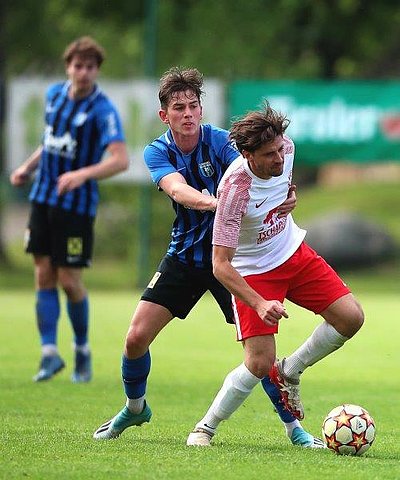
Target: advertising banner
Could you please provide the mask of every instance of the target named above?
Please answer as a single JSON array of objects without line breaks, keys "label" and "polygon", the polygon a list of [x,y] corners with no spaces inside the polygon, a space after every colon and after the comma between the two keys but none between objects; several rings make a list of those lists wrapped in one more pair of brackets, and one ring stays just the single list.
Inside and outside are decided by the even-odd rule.
[{"label": "advertising banner", "polygon": [[287,115],[291,122],[287,132],[296,143],[296,155],[298,163],[315,165],[330,161],[377,162],[400,160],[400,82],[361,82],[337,81],[333,82],[313,81],[245,81],[232,83],[229,89],[229,111],[231,119],[248,111],[259,108],[266,99],[272,107]]},{"label": "advertising banner", "polygon": [[[158,112],[160,107],[158,97],[158,81],[144,80],[136,80],[129,81],[113,81],[99,80],[99,86],[109,97],[116,106],[121,116],[124,127],[131,162],[131,166],[127,171],[116,176],[115,179],[133,181],[142,183],[151,181],[147,168],[144,163],[142,154],[144,146],[163,133],[168,127],[159,120]],[[9,84],[8,112],[7,121],[7,156],[6,169],[9,173],[22,163],[37,147],[40,143],[44,127],[44,97],[49,84],[63,79],[26,78],[20,77],[11,80]],[[225,119],[225,91],[224,86],[220,81],[212,79],[205,79],[205,88],[207,93],[202,100],[205,114],[204,121],[218,125],[222,125]]]}]

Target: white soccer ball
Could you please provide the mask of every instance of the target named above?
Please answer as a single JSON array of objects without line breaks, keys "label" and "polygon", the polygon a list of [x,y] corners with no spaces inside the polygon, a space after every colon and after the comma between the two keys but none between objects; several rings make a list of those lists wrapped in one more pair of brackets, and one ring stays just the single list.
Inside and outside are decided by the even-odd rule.
[{"label": "white soccer ball", "polygon": [[345,455],[355,455],[360,456],[368,450],[374,441],[376,432],[375,422],[366,409],[356,405],[344,404],[332,409],[324,420],[322,427],[322,432],[323,438],[328,448],[338,454]]}]

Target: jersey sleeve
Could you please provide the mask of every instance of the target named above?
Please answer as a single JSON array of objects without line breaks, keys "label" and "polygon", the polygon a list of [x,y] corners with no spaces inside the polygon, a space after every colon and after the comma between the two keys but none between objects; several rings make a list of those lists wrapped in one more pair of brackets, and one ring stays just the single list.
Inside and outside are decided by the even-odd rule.
[{"label": "jersey sleeve", "polygon": [[[51,124],[52,107],[52,103],[54,99],[59,93],[62,89],[66,83],[56,83],[49,86],[46,91],[45,97],[44,120],[45,125]],[[45,134],[45,130],[41,135],[41,143],[43,146]]]},{"label": "jersey sleeve", "polygon": [[218,200],[217,208],[214,222],[213,237],[213,245],[222,246],[236,249],[238,247],[240,230],[242,219],[246,211],[249,200],[249,196],[248,189],[239,183],[235,182],[229,177],[224,178],[219,187],[217,196]]},{"label": "jersey sleeve", "polygon": [[45,98],[46,103],[52,100],[55,95],[59,92],[64,85],[65,84],[57,83],[49,86],[46,91]]},{"label": "jersey sleeve", "polygon": [[149,144],[151,145],[146,146],[143,153],[145,162],[148,168],[153,182],[158,185],[161,179],[165,176],[171,173],[175,173],[177,171],[171,163],[166,153],[159,149],[153,144]]},{"label": "jersey sleeve", "polygon": [[284,142],[284,153],[286,154],[290,154],[294,155],[295,150],[295,146],[293,141],[289,136],[285,135],[283,136]]},{"label": "jersey sleeve", "polygon": [[102,148],[106,148],[110,143],[117,142],[124,142],[125,138],[121,120],[118,112],[114,106],[109,102],[104,102],[104,103],[99,110],[98,117],[98,125],[100,132],[100,141]]}]

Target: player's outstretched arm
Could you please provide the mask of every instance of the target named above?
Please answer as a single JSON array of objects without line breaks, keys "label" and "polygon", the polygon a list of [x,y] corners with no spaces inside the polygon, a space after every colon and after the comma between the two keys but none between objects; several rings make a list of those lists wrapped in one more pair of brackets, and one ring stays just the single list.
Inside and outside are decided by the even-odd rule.
[{"label": "player's outstretched arm", "polygon": [[36,169],[39,163],[40,158],[42,151],[42,146],[39,146],[25,162],[19,167],[12,172],[10,176],[10,181],[13,186],[21,186],[25,184],[29,179],[31,175]]},{"label": "player's outstretched arm", "polygon": [[191,209],[203,211],[215,211],[217,203],[217,199],[213,196],[202,193],[188,185],[184,177],[179,172],[175,172],[167,175],[160,180],[159,185],[161,189],[177,203]]}]

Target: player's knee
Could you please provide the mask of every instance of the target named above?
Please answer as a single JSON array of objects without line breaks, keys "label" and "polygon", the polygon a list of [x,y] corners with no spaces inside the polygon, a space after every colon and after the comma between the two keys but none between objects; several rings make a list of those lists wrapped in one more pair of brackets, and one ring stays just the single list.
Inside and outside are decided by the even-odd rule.
[{"label": "player's knee", "polygon": [[35,259],[35,279],[38,289],[46,289],[55,288],[57,285],[57,275],[55,269],[51,266],[50,261],[46,258],[41,260],[40,262]]},{"label": "player's knee", "polygon": [[358,302],[354,300],[351,305],[348,305],[345,313],[342,313],[333,326],[341,333],[345,336],[349,338],[353,337],[360,329],[364,322],[364,314],[363,310],[361,306]]},{"label": "player's knee", "polygon": [[56,288],[57,284],[56,279],[54,276],[50,275],[46,272],[40,272],[36,274],[36,282],[39,289],[47,289]]},{"label": "player's knee", "polygon": [[133,328],[129,328],[125,341],[125,351],[129,359],[130,358],[135,358],[144,354],[148,350],[149,344],[147,336],[143,332]]},{"label": "player's knee", "polygon": [[72,278],[66,276],[60,279],[61,286],[65,293],[67,297],[70,301],[75,302],[79,301],[87,294],[81,283]]},{"label": "player's knee", "polygon": [[249,369],[252,374],[259,378],[263,378],[268,375],[274,361],[274,357],[262,355],[264,356],[250,357],[246,363],[247,368]]},{"label": "player's knee", "polygon": [[75,295],[76,287],[75,282],[71,280],[73,279],[67,278],[63,278],[61,282],[62,287],[67,297],[70,298],[74,296]]},{"label": "player's knee", "polygon": [[348,336],[352,336],[359,331],[362,326],[364,322],[364,313],[362,308],[360,304],[356,301],[354,301],[354,303],[349,321],[349,325],[350,335]]},{"label": "player's knee", "polygon": [[355,335],[362,326],[364,321],[364,313],[362,308],[358,301],[351,295],[342,298],[333,304],[333,308],[327,309],[322,315],[328,323],[332,325],[339,333],[348,338],[350,338]]}]

